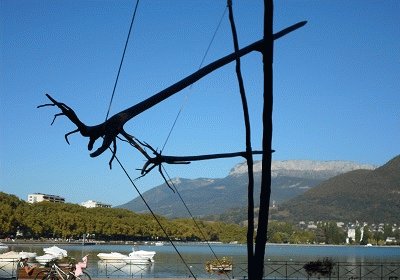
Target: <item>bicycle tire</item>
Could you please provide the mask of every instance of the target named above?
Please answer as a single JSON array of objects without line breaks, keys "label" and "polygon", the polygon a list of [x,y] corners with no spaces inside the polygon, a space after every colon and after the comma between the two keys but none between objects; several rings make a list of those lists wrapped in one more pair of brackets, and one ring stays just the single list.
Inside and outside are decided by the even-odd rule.
[{"label": "bicycle tire", "polygon": [[86,272],[84,270],[81,275],[75,277],[74,280],[91,280],[91,276]]},{"label": "bicycle tire", "polygon": [[36,274],[34,279],[37,280],[42,280],[47,279],[48,276],[50,276],[50,270],[41,270]]}]

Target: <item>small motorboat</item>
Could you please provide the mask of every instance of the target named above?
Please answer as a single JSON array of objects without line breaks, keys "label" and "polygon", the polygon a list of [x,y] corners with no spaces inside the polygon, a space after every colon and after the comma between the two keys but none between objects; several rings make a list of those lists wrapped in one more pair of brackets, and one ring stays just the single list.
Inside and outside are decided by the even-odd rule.
[{"label": "small motorboat", "polygon": [[11,262],[18,261],[22,259],[25,259],[32,260],[36,257],[36,253],[26,252],[23,251],[21,252],[10,251],[2,254],[0,254],[0,261],[3,262]]},{"label": "small motorboat", "polygon": [[15,262],[20,260],[20,256],[19,252],[11,251],[1,254],[0,255],[0,262]]},{"label": "small motorboat", "polygon": [[109,253],[101,253],[97,254],[97,256],[100,260],[105,261],[120,262],[124,262],[127,257],[128,259],[128,256],[117,252],[113,252]]},{"label": "small motorboat", "polygon": [[136,250],[133,247],[133,251],[128,255],[135,255],[146,258],[150,259],[154,259],[153,258],[156,253],[155,251]]},{"label": "small motorboat", "polygon": [[63,259],[63,258],[68,256],[67,251],[56,246],[51,246],[53,247],[45,248],[43,250],[45,254],[41,256],[37,256],[36,259],[40,264],[45,265],[52,261],[59,260]]},{"label": "small motorboat", "polygon": [[50,262],[54,261],[59,258],[57,258],[57,257],[51,254],[43,254],[45,255],[37,256],[36,258],[37,262],[41,264],[42,265],[46,265]]},{"label": "small motorboat", "polygon": [[37,253],[33,252],[26,252],[22,251],[20,252],[19,253],[20,259],[26,259],[31,260],[31,261],[35,259],[37,255]]},{"label": "small motorboat", "polygon": [[136,253],[138,252],[132,252],[123,260],[128,264],[149,264],[153,262],[154,262],[153,258],[149,258],[149,257],[142,255]]},{"label": "small motorboat", "polygon": [[52,247],[45,248],[42,250],[46,253],[44,254],[50,254],[56,256],[56,258],[61,259],[68,256],[68,255],[67,251],[56,246],[52,246]]},{"label": "small motorboat", "polygon": [[154,262],[154,260],[153,258],[156,253],[155,251],[135,250],[135,248],[132,248],[132,251],[125,260],[128,264],[144,264]]},{"label": "small motorboat", "polygon": [[148,264],[154,262],[153,258],[156,253],[155,251],[135,250],[133,247],[133,251],[127,255],[117,252],[105,253],[101,253],[97,254],[98,258],[103,261],[110,262],[124,262],[128,264]]},{"label": "small motorboat", "polygon": [[8,248],[8,245],[5,244],[0,242],[0,251],[5,250],[9,249]]}]

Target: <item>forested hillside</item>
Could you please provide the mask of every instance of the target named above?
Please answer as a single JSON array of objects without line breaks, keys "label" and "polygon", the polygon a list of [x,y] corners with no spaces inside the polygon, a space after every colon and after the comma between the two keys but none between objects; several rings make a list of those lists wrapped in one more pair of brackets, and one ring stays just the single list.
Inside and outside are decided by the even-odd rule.
[{"label": "forested hillside", "polygon": [[[87,208],[74,204],[45,202],[30,204],[13,195],[0,192],[0,238],[15,237],[17,230],[24,235],[20,238],[61,238],[65,239],[70,238],[77,239],[88,233],[100,240],[151,240],[157,238],[165,239],[165,235],[153,217],[149,214],[137,214],[129,210],[108,208]],[[236,225],[221,223],[202,222],[198,223],[207,240],[228,242],[233,241],[245,242],[246,228]],[[204,239],[202,234],[191,219],[182,219],[168,220],[162,217],[158,217],[170,237],[174,239],[195,241]]]},{"label": "forested hillside", "polygon": [[[195,179],[175,178],[173,181],[180,194],[189,207],[192,214],[198,217],[208,217],[218,215],[223,215],[233,209],[247,208],[247,184],[248,180],[247,169],[247,163],[244,162],[233,167],[229,175],[223,178],[199,178]],[[303,193],[309,189],[314,187],[323,181],[342,173],[360,168],[373,169],[375,166],[345,161],[320,161],[298,160],[290,160],[286,161],[273,161],[271,168],[272,173],[271,184],[271,200],[279,204]],[[172,192],[164,183],[145,192],[143,195],[148,202],[154,205],[153,211],[158,214],[171,218],[176,217],[189,217],[188,213],[184,206],[180,203],[176,193]],[[261,161],[254,162],[254,181],[255,205],[259,205],[259,195],[261,183]],[[141,213],[145,213],[149,211],[141,199],[138,197],[118,207]]]},{"label": "forested hillside", "polygon": [[277,219],[308,220],[363,221],[373,223],[400,223],[400,156],[397,156],[384,165],[374,170],[358,170],[349,172],[332,178],[312,189],[282,205],[278,214],[273,217]]}]

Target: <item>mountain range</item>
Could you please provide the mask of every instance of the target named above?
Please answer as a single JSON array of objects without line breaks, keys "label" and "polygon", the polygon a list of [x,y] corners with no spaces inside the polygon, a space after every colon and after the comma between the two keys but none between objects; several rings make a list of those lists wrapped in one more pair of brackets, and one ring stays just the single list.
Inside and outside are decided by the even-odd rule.
[{"label": "mountain range", "polygon": [[[153,188],[144,193],[143,196],[154,212],[161,215],[171,218],[182,217],[189,217],[188,211],[181,201],[179,195],[185,203],[187,207],[194,216],[203,217],[222,214],[233,209],[240,209],[247,206],[247,163],[242,163],[233,167],[228,175],[224,178],[210,179],[212,178],[199,178],[195,179],[175,178],[172,180],[179,193],[175,193],[165,184]],[[361,169],[368,170],[373,170],[375,166],[366,164],[362,164],[346,161],[322,161],[300,160],[289,160],[285,161],[273,161],[271,166],[272,176],[272,189],[271,200],[278,205],[298,196],[313,188],[323,182],[337,175],[352,171]],[[140,198],[136,198],[118,207],[141,213],[148,212],[147,208]],[[255,205],[259,204],[258,194],[260,190],[261,170],[261,161],[255,161],[254,166],[255,190]]]},{"label": "mountain range", "polygon": [[400,156],[397,156],[382,166],[373,170],[356,170],[339,175],[329,179],[323,182],[316,187],[282,204],[278,212],[272,218],[279,219],[306,220],[314,220],[355,221],[375,223],[400,223]]}]

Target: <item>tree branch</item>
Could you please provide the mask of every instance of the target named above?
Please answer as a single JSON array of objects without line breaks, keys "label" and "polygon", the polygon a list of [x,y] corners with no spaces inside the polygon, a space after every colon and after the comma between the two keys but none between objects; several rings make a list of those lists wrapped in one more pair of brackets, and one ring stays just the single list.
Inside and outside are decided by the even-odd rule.
[{"label": "tree branch", "polygon": [[[237,152],[227,153],[211,154],[192,156],[166,156],[159,153],[155,151],[152,152],[156,155],[155,156],[147,160],[143,167],[141,171],[142,174],[145,174],[152,170],[154,167],[159,165],[163,163],[172,164],[188,164],[193,161],[198,161],[214,159],[228,158],[237,157],[242,157],[246,158],[249,152]],[[252,155],[258,155],[263,154],[263,151],[252,151]],[[274,150],[270,151],[274,153]]]},{"label": "tree branch", "polygon": [[[211,63],[176,83],[143,101],[120,112],[114,115],[103,123],[93,126],[87,126],[79,119],[74,111],[70,107],[63,103],[57,101],[48,94],[45,95],[52,102],[48,104],[39,105],[38,108],[53,106],[58,107],[62,112],[55,115],[52,124],[57,117],[63,115],[70,119],[78,128],[64,135],[68,144],[68,136],[79,131],[81,135],[89,138],[88,149],[90,152],[93,148],[94,144],[99,138],[103,138],[102,145],[96,150],[89,155],[92,157],[97,157],[110,147],[111,144],[115,142],[118,135],[121,134],[126,138],[123,127],[128,121],[143,112],[175,94],[183,89],[199,80],[210,73],[240,57],[245,55],[253,51],[259,51],[263,52],[264,38],[247,46],[218,60]],[[300,22],[279,32],[273,36],[275,40],[304,25],[306,22]],[[110,164],[115,155],[115,148],[112,157]]]}]

